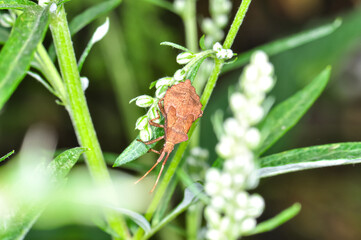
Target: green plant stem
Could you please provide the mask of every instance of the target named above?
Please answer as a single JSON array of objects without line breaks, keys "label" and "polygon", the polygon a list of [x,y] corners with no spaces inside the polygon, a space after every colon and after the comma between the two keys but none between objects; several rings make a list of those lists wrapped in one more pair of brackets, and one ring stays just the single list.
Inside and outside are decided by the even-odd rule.
[{"label": "green plant stem", "polygon": [[186,46],[189,49],[194,52],[198,52],[198,41],[196,15],[196,1],[194,0],[186,0],[185,5],[186,12],[185,10],[183,14],[182,13],[182,17],[184,24],[185,28]]},{"label": "green plant stem", "polygon": [[[63,6],[58,6],[58,10],[51,14],[50,21],[50,26],[60,67],[66,90],[68,103],[66,107],[69,113],[80,145],[89,149],[85,154],[85,158],[89,169],[95,183],[99,186],[110,186],[111,182],[110,176],[106,166],[90,115],[82,88],[75,55],[72,44],[71,37],[64,7]],[[129,239],[129,234],[124,220],[117,213],[106,211],[106,218],[111,228],[123,239]],[[115,196],[110,197],[111,204],[115,204]],[[111,194],[115,195],[113,192]]]},{"label": "green plant stem", "polygon": [[40,68],[40,70],[46,78],[53,88],[58,95],[58,96],[63,103],[66,104],[66,92],[64,84],[60,75],[54,64],[51,60],[46,50],[42,44],[39,44],[36,51],[35,58]]},{"label": "green plant stem", "polygon": [[232,45],[240,27],[244,19],[248,9],[251,2],[251,0],[242,0],[242,2],[239,8],[233,21],[229,31],[224,42],[223,47],[223,48],[227,49],[231,48]]},{"label": "green plant stem", "polygon": [[[175,172],[186,149],[188,145],[189,141],[187,141],[180,144],[172,160],[168,169],[159,185],[154,197],[151,203],[146,212],[145,217],[149,220],[151,219],[162,197],[166,190],[167,186]],[[243,0],[234,20],[228,33],[224,44],[224,48],[230,48],[235,38],[239,28],[242,23],[251,0]],[[215,65],[212,71],[204,91],[200,100],[203,106],[201,110],[205,109],[215,86],[223,64],[223,60],[215,59]],[[141,239],[141,237],[144,233],[143,229],[139,229],[135,236],[135,239]],[[188,135],[190,139],[198,122],[196,121],[190,129]]]}]

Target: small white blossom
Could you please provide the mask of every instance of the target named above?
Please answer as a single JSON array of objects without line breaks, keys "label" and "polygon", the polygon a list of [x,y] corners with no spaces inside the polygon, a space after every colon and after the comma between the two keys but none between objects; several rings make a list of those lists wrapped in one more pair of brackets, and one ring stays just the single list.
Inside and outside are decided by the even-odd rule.
[{"label": "small white blossom", "polygon": [[57,7],[56,3],[52,3],[49,9],[50,13],[55,13],[57,9]]},{"label": "small white blossom", "polygon": [[186,75],[186,71],[184,69],[180,69],[176,71],[173,77],[176,81],[180,81],[184,80],[184,79]]},{"label": "small white blossom", "polygon": [[136,101],[136,105],[140,107],[148,107],[152,105],[154,101],[154,99],[150,96],[146,95],[143,95],[139,96],[131,100],[130,103],[134,101]]},{"label": "small white blossom", "polygon": [[146,115],[143,116],[137,119],[136,124],[135,123],[136,127],[135,128],[139,130],[143,130],[146,126],[147,128],[148,123],[148,119]]},{"label": "small white blossom", "polygon": [[164,85],[162,86],[157,89],[155,94],[158,99],[159,99],[163,98],[165,94],[168,89],[168,86]]},{"label": "small white blossom", "polygon": [[[99,41],[104,38],[104,37],[107,33],[109,29],[109,18],[106,18],[106,19],[105,23],[98,27],[94,33],[91,39],[91,43],[93,43],[93,44]],[[56,8],[56,4],[54,3],[53,3],[50,8],[55,4],[55,6]],[[53,11],[56,11],[56,9],[55,7],[55,10]]]},{"label": "small white blossom", "polygon": [[152,135],[153,135],[151,128],[148,124],[145,128],[140,131],[140,139],[143,141],[150,141],[148,140],[152,139]]},{"label": "small white blossom", "polygon": [[193,59],[195,55],[189,52],[184,52],[179,54],[178,54],[176,59],[177,63],[182,65],[186,64],[192,60],[192,57]]},{"label": "small white blossom", "polygon": [[80,77],[80,79],[83,92],[84,91],[88,88],[89,84],[89,79],[86,77]]},{"label": "small white blossom", "polygon": [[[260,195],[256,194],[250,195],[247,191],[256,187],[259,182],[259,178],[256,168],[254,151],[261,143],[261,135],[258,129],[253,127],[260,122],[264,116],[265,112],[261,104],[264,100],[267,92],[270,91],[274,84],[273,73],[273,67],[268,61],[268,57],[262,52],[256,52],[251,58],[251,63],[245,67],[244,72],[240,78],[240,87],[242,91],[233,93],[230,97],[230,106],[234,115],[223,122],[224,133],[216,147],[217,154],[225,159],[222,171],[217,169],[208,169],[205,186],[206,192],[210,197],[213,211],[218,211],[218,215],[222,216],[216,226],[205,212],[208,225],[208,231],[207,235],[208,239],[214,239],[210,237],[211,233],[216,233],[225,239],[235,239],[239,238],[243,235],[256,227],[256,218],[260,216],[264,209],[264,200]],[[213,50],[217,52],[217,57],[224,58],[226,51],[219,43],[215,43]]]},{"label": "small white blossom", "polygon": [[159,81],[158,79],[155,86],[157,90],[160,87],[164,86],[168,86],[171,85],[171,84],[173,80],[173,78],[171,77],[162,77],[164,78],[160,78]]},{"label": "small white blossom", "polygon": [[175,11],[179,13],[183,13],[185,9],[185,0],[175,0],[173,4]]}]

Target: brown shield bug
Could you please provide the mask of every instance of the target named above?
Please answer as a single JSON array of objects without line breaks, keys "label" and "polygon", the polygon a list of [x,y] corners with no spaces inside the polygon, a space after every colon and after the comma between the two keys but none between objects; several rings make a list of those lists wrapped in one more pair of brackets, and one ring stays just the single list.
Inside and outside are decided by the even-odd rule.
[{"label": "brown shield bug", "polygon": [[153,149],[148,150],[160,154],[160,155],[153,167],[140,178],[136,183],[140,181],[144,178],[162,161],[165,156],[162,166],[151,192],[153,192],[158,182],[166,162],[170,154],[174,150],[174,145],[188,140],[188,136],[187,134],[193,122],[203,115],[203,111],[201,110],[202,106],[200,99],[191,83],[189,79],[185,81],[174,85],[167,90],[165,96],[158,101],[158,106],[164,119],[164,126],[153,121],[160,118],[159,113],[156,118],[149,120],[149,124],[156,127],[164,128],[165,132],[164,136],[158,138],[150,141],[145,142],[138,140],[148,145],[156,142],[164,138],[165,142],[160,152]]}]

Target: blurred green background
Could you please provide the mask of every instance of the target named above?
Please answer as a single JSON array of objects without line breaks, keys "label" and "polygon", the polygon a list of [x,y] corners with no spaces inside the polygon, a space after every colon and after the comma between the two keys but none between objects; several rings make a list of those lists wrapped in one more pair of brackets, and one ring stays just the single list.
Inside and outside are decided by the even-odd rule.
[{"label": "blurred green background", "polygon": [[[327,37],[272,57],[277,78],[277,84],[272,94],[278,103],[290,96],[305,85],[327,65],[333,65],[332,78],[326,90],[300,123],[265,154],[301,147],[337,142],[360,141],[361,127],[361,17],[361,0],[271,0],[259,1],[255,0],[251,5],[245,21],[234,44],[233,51],[239,53],[268,42],[332,21],[337,17],[342,17],[343,25],[336,31]],[[89,78],[90,84],[86,92],[88,103],[102,148],[106,152],[120,153],[138,133],[134,129],[135,120],[146,111],[128,103],[130,99],[141,94],[153,94],[148,88],[150,82],[164,76],[171,76],[178,67],[175,58],[178,51],[158,44],[163,41],[171,41],[184,45],[184,31],[181,19],[175,15],[141,0],[123,0],[123,3],[110,14],[110,29],[107,36],[99,43],[95,45],[83,68],[81,75]],[[300,202],[303,207],[301,212],[296,218],[275,230],[269,233],[254,236],[247,239],[361,239],[361,186],[361,166],[351,166],[327,168],[263,179],[257,191],[266,199],[266,210],[260,220],[270,218],[293,203]],[[76,138],[68,115],[62,107],[57,105],[53,96],[35,80],[26,77],[0,114],[0,156],[14,149],[18,151],[26,131],[32,125],[40,122],[52,126],[58,135],[58,148],[69,148],[77,146]],[[227,109],[228,88],[237,82],[242,69],[239,69],[221,76],[202,120],[201,135],[201,146],[207,148],[211,153],[210,161],[215,160],[214,147],[217,141],[210,122],[210,116],[218,109]],[[77,240],[108,239],[107,235],[95,228],[71,225],[45,231],[34,228],[26,239],[72,239]],[[76,34],[73,40],[77,56],[81,54],[96,27],[105,21],[105,16]],[[65,4],[70,19],[99,1],[89,0],[87,1],[71,1]],[[197,4],[199,20],[208,15],[208,0],[199,0]],[[166,229],[163,233],[157,235],[152,239],[173,239],[172,229]],[[49,46],[50,40],[48,35],[44,45]],[[241,1],[233,1],[235,7]],[[178,224],[183,225],[181,217]]]}]

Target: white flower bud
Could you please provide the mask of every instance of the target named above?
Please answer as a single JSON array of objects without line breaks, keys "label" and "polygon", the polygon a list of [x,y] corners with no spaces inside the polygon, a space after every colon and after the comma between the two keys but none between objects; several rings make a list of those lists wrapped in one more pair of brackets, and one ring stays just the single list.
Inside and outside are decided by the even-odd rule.
[{"label": "white flower bud", "polygon": [[152,131],[150,126],[148,124],[147,127],[141,130],[140,133],[140,139],[143,141],[149,141],[152,137]]},{"label": "white flower bud", "polygon": [[[141,95],[136,98],[136,105],[140,107],[148,107],[152,105],[154,101],[154,100],[151,96],[145,95]],[[131,101],[133,101],[132,99]]]},{"label": "white flower bud", "polygon": [[268,62],[268,57],[266,53],[262,51],[257,51],[253,53],[251,57],[251,64],[254,64],[259,66],[264,64],[264,63]]},{"label": "white flower bud", "polygon": [[158,80],[157,81],[155,86],[157,90],[160,87],[164,86],[168,86],[171,85],[173,78],[171,77],[163,77],[165,78],[161,78]]},{"label": "white flower bud", "polygon": [[231,49],[227,49],[226,52],[226,59],[231,59],[233,56],[233,51]]},{"label": "white flower bud", "polygon": [[219,190],[219,185],[213,182],[209,182],[207,181],[205,185],[205,189],[206,193],[212,196],[217,195],[215,194],[219,194],[218,193],[220,189]]},{"label": "white flower bud", "polygon": [[175,0],[173,4],[174,8],[176,12],[181,13],[185,10],[185,0]]},{"label": "white flower bud", "polygon": [[49,9],[50,14],[51,13],[55,13],[57,9],[57,4],[56,3],[52,3]]},{"label": "white flower bud", "polygon": [[218,181],[218,180],[220,177],[220,171],[218,169],[214,168],[211,168],[207,171],[206,176],[206,181],[209,182],[213,182]]},{"label": "white flower bud", "polygon": [[231,156],[234,148],[234,139],[230,136],[222,136],[220,141],[216,146],[216,150],[219,155],[225,158]]},{"label": "white flower bud", "polygon": [[184,69],[180,69],[176,71],[173,77],[176,81],[180,81],[184,80],[184,79],[186,75],[186,71]]},{"label": "white flower bud", "polygon": [[216,209],[220,209],[220,210],[224,207],[225,203],[225,201],[223,197],[221,196],[217,196],[213,197],[211,201],[211,205]]},{"label": "white flower bud", "polygon": [[205,18],[202,22],[201,27],[204,33],[208,34],[207,35],[213,32],[216,27],[212,19],[208,18]]},{"label": "white flower bud", "polygon": [[6,13],[0,14],[0,25],[6,28],[8,28],[12,27],[16,20],[16,15],[11,12],[8,14]]},{"label": "white flower bud", "polygon": [[264,76],[259,79],[259,84],[260,88],[263,92],[267,92],[271,90],[273,86],[274,81],[272,77],[270,76]]},{"label": "white flower bud", "polygon": [[222,233],[218,230],[214,229],[209,229],[206,234],[206,238],[210,240],[220,240],[224,239],[224,237]]},{"label": "white flower bud", "polygon": [[264,199],[258,194],[254,194],[250,196],[247,211],[247,215],[253,217],[259,217],[263,211],[265,206]]},{"label": "white flower bud", "polygon": [[186,64],[192,60],[193,57],[194,59],[194,54],[193,54],[189,52],[185,52],[178,54],[176,59],[177,63],[182,65]]},{"label": "white flower bud", "polygon": [[[105,23],[98,27],[94,33],[92,38],[91,41],[93,44],[101,40],[107,33],[109,29],[109,18],[107,18],[105,22]],[[53,3],[51,6],[52,6],[55,4]],[[55,8],[54,12],[56,10]]]},{"label": "white flower bud", "polygon": [[220,226],[220,230],[224,232],[228,232],[227,231],[229,228],[231,224],[231,222],[229,218],[225,216],[225,218],[224,216],[221,220]]},{"label": "white flower bud", "polygon": [[237,92],[233,94],[232,94],[230,98],[230,103],[232,110],[236,112],[241,111],[245,108],[247,107],[248,103],[247,98],[242,94],[238,92]]},{"label": "white flower bud", "polygon": [[220,215],[219,214],[213,207],[209,206],[208,205],[205,209],[205,214],[209,220],[210,220],[213,225],[218,225],[221,219]]},{"label": "white flower bud", "polygon": [[148,120],[147,115],[146,115],[139,117],[137,120],[135,125],[137,126],[135,128],[139,130],[142,130],[147,127],[148,124]]},{"label": "white flower bud", "polygon": [[222,45],[218,42],[216,42],[213,46],[213,51],[219,52],[219,51],[223,50]]},{"label": "white flower bud", "polygon": [[268,76],[273,74],[274,73],[274,69],[273,65],[269,62],[265,62],[259,65],[258,66],[259,69],[262,75],[268,75]]},{"label": "white flower bud", "polygon": [[222,196],[225,198],[229,200],[233,200],[235,196],[234,197],[235,193],[231,188],[223,188],[222,191]]},{"label": "white flower bud", "polygon": [[215,21],[216,25],[220,28],[222,28],[226,26],[228,22],[228,16],[225,14],[221,14],[223,15],[219,15],[215,17]]},{"label": "white flower bud", "polygon": [[239,207],[243,209],[247,207],[248,203],[248,193],[246,192],[239,192],[236,196],[236,202]]},{"label": "white flower bud", "polygon": [[262,119],[264,115],[264,111],[262,107],[257,105],[255,105],[249,108],[249,112],[247,113],[247,117],[251,125],[252,124],[256,124]]},{"label": "white flower bud", "polygon": [[258,68],[254,65],[250,65],[246,66],[244,71],[243,80],[241,82],[242,86],[246,85],[247,84],[243,82],[255,81],[258,77]]},{"label": "white flower bud", "polygon": [[162,96],[163,98],[165,94],[168,89],[168,86],[164,85],[160,87],[156,90],[156,94],[155,94],[158,99],[162,98]]},{"label": "white flower bud", "polygon": [[228,188],[230,187],[232,182],[232,178],[230,174],[226,172],[222,173],[220,178],[219,180],[222,185],[224,188]]},{"label": "white flower bud", "polygon": [[248,219],[245,219],[242,223],[240,227],[242,232],[247,232],[255,228],[257,223],[255,219],[251,218],[246,218]]},{"label": "white flower bud", "polygon": [[89,84],[89,79],[86,77],[80,77],[81,85],[83,91],[84,91],[88,88]]},{"label": "white flower bud", "polygon": [[233,181],[234,185],[241,187],[242,186],[245,184],[245,176],[242,174],[240,173],[233,176]]},{"label": "white flower bud", "polygon": [[245,140],[248,146],[252,149],[253,149],[257,148],[261,140],[261,135],[258,129],[256,128],[251,128],[246,132],[245,136]]},{"label": "white flower bud", "polygon": [[245,218],[246,217],[246,213],[245,210],[241,209],[236,209],[238,210],[234,211],[234,219],[237,221],[239,221]]}]

